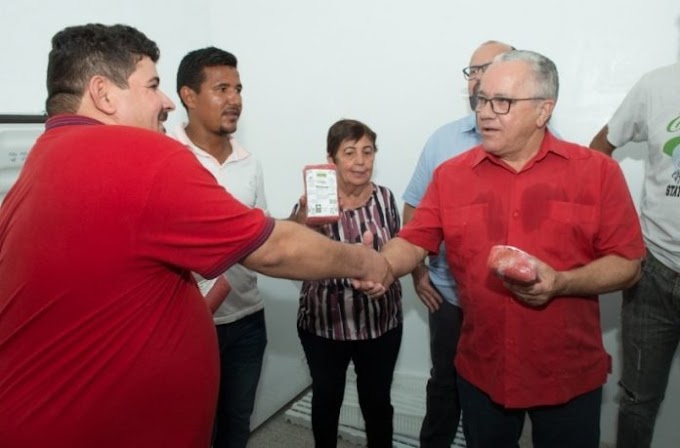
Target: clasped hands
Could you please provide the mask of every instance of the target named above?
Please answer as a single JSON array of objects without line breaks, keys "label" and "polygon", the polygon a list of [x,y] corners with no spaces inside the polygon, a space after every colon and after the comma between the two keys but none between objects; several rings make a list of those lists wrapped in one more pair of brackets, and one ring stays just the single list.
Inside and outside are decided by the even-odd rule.
[{"label": "clasped hands", "polygon": [[384,295],[389,287],[395,280],[394,273],[391,266],[385,257],[380,253],[372,249],[374,236],[370,231],[364,232],[361,244],[367,248],[367,261],[368,269],[363,277],[351,279],[352,286],[356,289],[361,291],[369,297],[373,299],[378,298]]},{"label": "clasped hands", "polygon": [[[373,249],[373,243],[374,237],[371,232],[367,231],[363,233],[362,242],[357,244],[367,247],[367,264],[369,267],[362,278],[351,279],[351,283],[354,288],[361,291],[370,298],[377,298],[382,297],[395,279],[391,266],[385,257]],[[311,228],[317,228],[321,226],[310,225],[306,222],[307,212],[307,207],[306,198],[304,195],[299,198],[298,205],[293,211],[288,219]]]}]

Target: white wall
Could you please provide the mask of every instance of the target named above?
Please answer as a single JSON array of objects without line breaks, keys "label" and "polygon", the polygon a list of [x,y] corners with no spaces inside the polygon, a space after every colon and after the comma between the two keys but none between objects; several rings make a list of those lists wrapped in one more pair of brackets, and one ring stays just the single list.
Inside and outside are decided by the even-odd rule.
[{"label": "white wall", "polygon": [[[262,157],[267,178],[267,192],[274,215],[285,216],[301,191],[300,168],[305,164],[324,160],[324,137],[329,125],[342,116],[363,119],[379,133],[376,181],[392,188],[399,197],[403,193],[424,141],[437,126],[467,113],[466,86],[460,71],[477,45],[488,39],[504,40],[520,48],[534,49],[553,58],[561,74],[561,95],[553,121],[562,136],[585,145],[601,127],[636,80],[647,70],[680,59],[680,6],[676,0],[547,2],[538,0],[470,2],[436,1],[411,2],[342,0],[320,2],[300,0],[279,3],[253,0],[230,5],[224,26],[213,26],[215,43],[239,55],[246,109],[240,124],[240,138]],[[429,367],[426,312],[415,297],[410,280],[404,278],[406,323],[398,370],[425,375]],[[602,440],[611,443],[615,437],[617,382],[620,375],[619,293],[602,298],[604,340],[615,366],[603,393]],[[655,448],[680,446],[680,432],[676,428],[675,417],[680,409],[680,370],[676,359],[667,398],[659,418]],[[634,194],[638,196],[644,167],[640,147],[623,149],[617,153]],[[220,1],[212,1],[214,11],[227,10]]]},{"label": "white wall", "polygon": [[162,82],[161,87],[170,92],[174,92],[175,76],[178,61],[188,50],[204,45],[209,41],[210,29],[201,25],[208,22],[208,0],[167,0],[161,3],[142,0],[121,0],[113,2],[100,2],[89,0],[67,0],[56,3],[48,0],[0,1],[0,59],[1,63],[0,78],[0,113],[43,113],[46,96],[45,79],[50,40],[56,32],[67,26],[94,22],[107,24],[122,23],[137,27],[159,45],[162,55],[158,67]]},{"label": "white wall", "polygon": [[[263,161],[268,199],[274,216],[285,217],[302,190],[301,169],[304,164],[323,161],[325,133],[329,125],[342,116],[364,120],[378,132],[379,152],[375,179],[401,196],[426,138],[437,126],[468,113],[462,69],[476,45],[488,39],[504,40],[520,48],[534,49],[551,57],[560,69],[562,91],[553,122],[563,137],[585,144],[603,125],[634,82],[647,70],[680,59],[680,6],[676,0],[615,0],[556,2],[533,0],[470,2],[443,0],[425,0],[417,2],[341,0],[237,1],[209,1],[167,0],[160,8],[156,2],[124,0],[104,6],[94,2],[70,0],[54,3],[44,0],[0,3],[0,61],[0,113],[37,113],[43,111],[46,58],[51,35],[63,26],[91,21],[130,23],[158,42],[163,54],[159,66],[164,89],[173,93],[176,66],[184,52],[210,43],[234,52],[239,58],[245,106],[237,137]],[[296,285],[284,280],[262,279],[267,304],[271,354],[262,380],[305,384],[305,374],[294,329]],[[409,279],[404,279],[406,323],[398,370],[425,375],[428,369],[426,312],[415,297]],[[619,361],[619,294],[602,298],[604,340],[614,359],[614,370],[606,387],[602,417],[602,440],[613,441]],[[655,448],[680,446],[680,435],[674,417],[680,410],[680,370],[676,359],[667,398],[660,413]],[[633,192],[638,195],[643,167],[639,148],[626,148],[619,156]],[[274,370],[281,362],[300,374],[292,378],[276,377]],[[171,125],[183,118],[180,112],[171,117]]]}]

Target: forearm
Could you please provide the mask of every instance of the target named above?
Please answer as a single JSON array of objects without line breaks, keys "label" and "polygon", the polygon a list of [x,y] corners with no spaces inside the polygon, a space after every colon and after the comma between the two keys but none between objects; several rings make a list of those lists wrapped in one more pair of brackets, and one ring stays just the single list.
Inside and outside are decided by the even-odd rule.
[{"label": "forearm", "polygon": [[229,294],[231,290],[231,286],[223,274],[218,277],[216,281],[212,287],[205,296],[204,299],[210,310],[213,314],[216,311]]},{"label": "forearm", "polygon": [[396,279],[411,272],[423,261],[427,254],[426,250],[418,246],[414,245],[402,238],[396,237],[391,240],[381,249],[381,253],[387,260],[390,265]]},{"label": "forearm", "polygon": [[340,277],[355,278],[364,278],[366,272],[370,270],[371,260],[381,256],[361,245],[353,244],[339,243],[303,226],[290,221],[277,221],[274,229],[268,240],[255,251],[244,259],[242,264],[251,269],[269,276],[302,280],[311,280]]},{"label": "forearm", "polygon": [[616,148],[607,139],[608,131],[608,127],[606,124],[595,136],[590,143],[590,148],[594,149],[607,155],[611,155]]},{"label": "forearm", "polygon": [[413,218],[415,211],[416,208],[406,203],[405,202],[403,209],[403,224],[404,226],[408,224]]},{"label": "forearm", "polygon": [[626,288],[631,286],[640,279],[641,271],[641,265],[640,260],[629,260],[616,255],[608,255],[579,268],[568,271],[556,272],[556,296],[588,296],[601,294]]},{"label": "forearm", "polygon": [[[405,202],[403,209],[403,220],[404,226],[412,220],[415,213],[416,207],[410,205]],[[424,258],[418,264],[412,273],[414,277],[427,271],[427,267],[424,263]]]}]

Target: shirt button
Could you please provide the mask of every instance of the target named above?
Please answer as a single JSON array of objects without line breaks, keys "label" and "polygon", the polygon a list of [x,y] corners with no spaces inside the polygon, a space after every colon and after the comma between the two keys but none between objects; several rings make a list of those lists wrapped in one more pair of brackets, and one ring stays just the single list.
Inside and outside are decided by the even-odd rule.
[{"label": "shirt button", "polygon": [[515,211],[512,213],[512,217],[515,219],[517,219],[519,216],[519,211]]}]

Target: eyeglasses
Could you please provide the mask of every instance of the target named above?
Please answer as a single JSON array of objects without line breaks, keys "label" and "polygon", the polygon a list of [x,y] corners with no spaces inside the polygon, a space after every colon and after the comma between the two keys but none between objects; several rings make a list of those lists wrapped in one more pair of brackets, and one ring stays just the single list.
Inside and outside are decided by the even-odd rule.
[{"label": "eyeglasses", "polygon": [[478,65],[472,65],[464,68],[462,71],[465,79],[468,80],[475,78],[483,74],[486,69],[492,62],[489,62],[484,64]]},{"label": "eyeglasses", "polygon": [[488,98],[477,94],[476,98],[477,100],[475,108],[475,112],[479,112],[489,103],[493,112],[498,115],[508,114],[512,105],[517,102],[523,101],[545,100],[548,98],[542,97],[516,98],[508,98],[500,97]]}]

